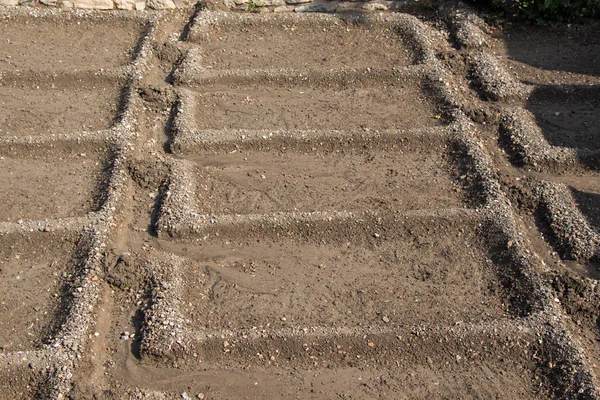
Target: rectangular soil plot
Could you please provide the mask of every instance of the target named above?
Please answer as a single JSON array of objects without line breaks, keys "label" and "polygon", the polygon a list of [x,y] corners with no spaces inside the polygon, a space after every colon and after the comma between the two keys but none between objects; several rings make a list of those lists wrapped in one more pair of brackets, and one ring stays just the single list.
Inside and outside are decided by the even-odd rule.
[{"label": "rectangular soil plot", "polygon": [[593,150],[600,150],[600,102],[600,86],[576,86],[566,89],[550,86],[536,89],[532,94],[525,108],[533,113],[548,142],[555,146],[562,146],[574,148],[583,148]]},{"label": "rectangular soil plot", "polygon": [[[318,358],[315,362],[316,366],[306,369],[294,367],[292,372],[287,368],[279,368],[271,366],[259,368],[244,366],[243,373],[241,369],[233,371],[215,368],[204,369],[199,375],[211,399],[227,399],[238,398],[244,392],[244,398],[257,399],[273,398],[274,393],[278,394],[277,398],[310,399],[434,399],[538,399],[549,396],[545,387],[533,387],[535,366],[525,360],[514,360],[515,356],[495,352],[483,360],[479,359],[458,363],[449,356],[433,365],[427,365],[426,361],[432,353],[432,349],[423,349],[422,356],[414,355],[411,361],[399,367],[368,366],[332,367]],[[394,365],[394,360],[384,356],[380,363]],[[173,393],[174,397],[183,390]]]},{"label": "rectangular soil plot", "polygon": [[359,21],[356,17],[320,16],[282,16],[272,15],[223,17],[222,15],[193,30],[192,40],[202,46],[203,66],[220,69],[291,68],[295,69],[336,68],[388,68],[404,66],[411,63],[412,54],[404,44],[396,31],[394,22],[364,18]]},{"label": "rectangular soil plot", "polygon": [[77,270],[77,244],[80,240],[75,236],[65,237],[52,233],[37,232],[27,236],[15,234],[5,235],[0,238],[0,348],[4,352],[24,351],[36,348],[51,338],[56,332],[66,311],[64,306],[66,284]]},{"label": "rectangular soil plot", "polygon": [[182,314],[190,320],[196,330],[214,332],[222,330],[283,329],[301,329],[309,327],[340,328],[412,326],[420,324],[442,326],[460,321],[468,322],[495,319],[505,316],[502,298],[495,295],[497,284],[494,264],[480,244],[472,220],[424,219],[409,219],[397,229],[397,238],[388,240],[385,235],[361,247],[349,242],[332,245],[298,241],[292,235],[278,240],[263,239],[256,241],[244,242],[208,239],[202,244],[164,244],[167,248],[195,259],[185,266],[182,278],[184,289],[181,298]]},{"label": "rectangular soil plot", "polygon": [[0,221],[36,220],[83,216],[88,213],[99,209],[105,196],[103,192],[103,184],[108,163],[104,158],[94,154],[86,154],[82,153],[54,159],[19,159],[7,157],[0,159],[0,205]]},{"label": "rectangular soil plot", "polygon": [[67,87],[50,85],[42,87],[31,84],[20,86],[0,86],[0,136],[39,136],[53,134],[62,134],[86,131],[95,131],[110,128],[116,120],[120,101],[121,86],[117,83],[99,82],[95,84],[87,84],[74,82]]},{"label": "rectangular soil plot", "polygon": [[454,182],[443,154],[417,151],[403,151],[399,149],[393,152],[375,152],[368,154],[331,154],[323,155],[316,153],[258,153],[254,152],[223,155],[209,155],[197,159],[195,173],[198,212],[202,214],[256,214],[286,211],[287,212],[389,210],[434,209],[462,207],[460,195],[455,191]]},{"label": "rectangular soil plot", "polygon": [[108,18],[104,20],[97,18],[73,18],[60,15],[46,18],[0,16],[0,71],[37,71],[44,72],[60,70],[76,71],[114,67],[124,65],[130,62],[144,25],[144,21],[131,19]]},{"label": "rectangular soil plot", "polygon": [[204,92],[196,95],[195,122],[197,129],[328,129],[333,130],[356,129],[397,129],[435,126],[440,124],[433,107],[422,92],[417,83],[411,82],[402,82],[393,86],[353,87],[346,88],[291,86],[286,88],[267,84],[242,86],[234,88],[216,85],[205,87]]}]

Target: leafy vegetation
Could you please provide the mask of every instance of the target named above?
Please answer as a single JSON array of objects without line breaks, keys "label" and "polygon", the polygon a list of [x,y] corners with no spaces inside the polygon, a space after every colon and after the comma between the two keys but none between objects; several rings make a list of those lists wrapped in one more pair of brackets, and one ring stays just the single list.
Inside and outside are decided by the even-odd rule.
[{"label": "leafy vegetation", "polygon": [[581,19],[599,17],[600,15],[600,0],[470,0],[475,5],[481,7],[486,8],[488,12],[499,13],[507,12],[511,15],[524,20],[530,23],[541,25],[551,22],[573,22]]}]

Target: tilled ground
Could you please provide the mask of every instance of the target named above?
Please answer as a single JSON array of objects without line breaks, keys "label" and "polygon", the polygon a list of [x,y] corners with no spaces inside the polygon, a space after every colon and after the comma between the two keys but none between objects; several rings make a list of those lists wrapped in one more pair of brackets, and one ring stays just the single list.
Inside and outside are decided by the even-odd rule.
[{"label": "tilled ground", "polygon": [[598,31],[596,26],[571,27],[569,31],[490,27],[468,10],[445,6],[434,13],[292,14],[229,13],[202,9],[162,13],[64,12],[5,8],[0,12],[0,198],[5,206],[0,213],[0,398],[201,398],[597,398],[600,366],[598,292],[600,244],[599,110]]}]

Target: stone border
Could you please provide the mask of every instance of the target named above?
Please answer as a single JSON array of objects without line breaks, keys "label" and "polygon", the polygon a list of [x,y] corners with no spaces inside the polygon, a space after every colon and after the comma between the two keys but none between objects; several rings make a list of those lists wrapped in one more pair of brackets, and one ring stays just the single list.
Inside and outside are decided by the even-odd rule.
[{"label": "stone border", "polygon": [[[127,68],[128,74],[125,99],[118,124],[110,130],[110,135],[101,130],[101,135],[109,139],[105,144],[109,147],[112,154],[112,166],[105,191],[106,198],[100,210],[85,217],[40,221],[27,221],[21,224],[7,223],[0,224],[0,231],[5,232],[25,232],[50,228],[58,231],[79,232],[87,238],[89,250],[82,265],[71,284],[72,291],[65,319],[51,343],[39,350],[0,354],[0,367],[17,367],[21,365],[41,365],[50,368],[47,374],[47,380],[41,384],[43,397],[61,399],[71,390],[73,373],[82,355],[89,331],[95,322],[94,309],[99,297],[100,289],[100,282],[97,276],[102,274],[107,241],[118,223],[116,215],[122,204],[126,190],[127,178],[126,162],[132,150],[130,142],[135,135],[136,116],[142,106],[136,92],[136,83],[149,67],[149,61],[152,54],[151,43],[154,39],[157,18],[145,18],[148,23],[145,30],[141,35],[135,57]],[[70,143],[76,146],[87,145],[86,139],[91,139],[91,132],[84,135],[59,135],[42,140],[31,137],[23,140],[22,144],[34,144],[41,149],[52,147],[55,142],[74,140]],[[46,16],[56,14],[53,10],[44,10],[40,14]],[[13,141],[7,138],[2,145],[10,146]],[[88,144],[94,146],[99,143],[96,137]],[[19,9],[16,13],[25,12]]]},{"label": "stone border", "polygon": [[[106,219],[106,214],[114,211],[113,191],[128,150],[130,137],[134,134],[133,127],[136,123],[137,94],[135,87],[142,74],[147,70],[151,53],[151,39],[155,34],[157,22],[157,17],[142,18],[146,25],[142,31],[134,53],[134,57],[129,64],[119,70],[125,83],[123,88],[124,94],[118,115],[117,121],[112,128],[95,132],[82,132],[53,135],[16,137],[6,136],[0,136],[0,153],[18,157],[22,153],[32,154],[51,151],[55,154],[57,145],[82,150],[87,149],[97,149],[99,144],[107,148],[109,153],[109,164],[108,183],[104,188],[104,192],[108,194],[99,211],[91,212],[84,216],[80,217],[41,220],[37,221],[33,220],[14,222],[0,222],[0,233],[19,231],[26,232],[49,228],[71,230],[81,230],[86,226]],[[34,18],[44,18],[56,14],[49,9]],[[122,15],[126,19],[140,20],[138,16]],[[21,14],[23,10],[19,9],[16,13]],[[78,14],[87,15],[84,11]],[[96,15],[92,18],[102,18]],[[71,148],[70,152],[76,151]],[[4,14],[0,8],[0,13]]]},{"label": "stone border", "polygon": [[[449,130],[449,141],[461,150],[461,161],[467,161],[467,167],[475,176],[483,191],[484,199],[478,210],[445,210],[434,216],[434,212],[426,212],[426,218],[465,215],[480,218],[483,230],[497,243],[502,243],[503,253],[509,263],[498,271],[507,295],[516,305],[519,315],[509,322],[501,323],[511,327],[501,329],[522,329],[526,326],[537,334],[544,353],[539,365],[551,388],[568,396],[582,395],[596,398],[596,379],[581,347],[565,327],[563,311],[555,301],[551,290],[546,287],[538,271],[543,271],[542,261],[530,249],[530,245],[523,234],[523,229],[491,168],[492,162],[478,136],[474,126],[459,109],[459,103],[454,94],[457,86],[452,75],[444,69],[436,55],[436,51],[443,51],[448,45],[445,39],[413,17],[406,17],[401,31],[410,41],[417,63],[426,66],[426,73],[430,82],[435,83],[436,98],[448,107],[449,118],[452,122],[445,128]],[[312,233],[331,232],[337,224],[358,220],[362,224],[379,215],[332,213],[309,215],[289,213],[264,216],[202,216],[197,214],[193,196],[194,186],[190,178],[192,165],[187,161],[176,161],[171,164],[170,183],[162,203],[156,232],[182,237],[197,237],[201,234],[230,229],[237,235],[244,235],[249,230],[271,231],[275,227],[283,225],[286,229],[308,225]],[[178,357],[184,360],[189,351],[190,340],[200,341],[211,340],[215,346],[224,346],[222,336],[235,338],[239,333],[223,332],[214,333],[196,332],[195,338],[185,335],[173,341],[179,345],[154,348],[156,340],[145,349],[146,354],[170,354],[165,358]],[[202,143],[209,146],[214,133],[198,131],[188,117],[189,95],[182,91],[175,115],[175,130],[187,134],[193,144]],[[521,97],[525,91],[520,84],[499,80],[490,78],[488,91],[499,98]],[[149,315],[155,317],[165,308],[175,307],[171,302],[161,307],[161,299],[179,299],[182,282],[172,278],[166,288],[174,291],[157,299]],[[257,338],[264,334],[288,336],[297,334],[293,331],[258,333]],[[177,259],[170,274],[176,274],[183,259]],[[235,140],[240,131],[228,131],[229,141]],[[161,333],[149,328],[148,337],[160,337]],[[399,218],[418,218],[418,216],[398,213]],[[176,311],[177,321],[185,320],[180,311]],[[482,64],[487,71],[492,67],[484,60]],[[194,19],[211,18],[200,13]],[[159,319],[152,322],[153,327],[160,327]],[[247,337],[241,343],[247,346],[248,333],[242,333]],[[384,221],[393,226],[393,217]],[[368,335],[385,333],[363,332]],[[251,132],[254,137],[261,133]],[[469,37],[468,29],[464,36]]]},{"label": "stone border", "polygon": [[274,130],[226,129],[221,130],[199,129],[196,124],[195,109],[196,104],[193,92],[187,89],[180,89],[176,92],[178,98],[174,110],[174,119],[172,129],[172,138],[169,144],[170,150],[177,154],[188,154],[201,150],[211,150],[245,148],[259,149],[274,148],[280,146],[295,149],[310,149],[319,143],[319,149],[327,151],[332,145],[352,146],[356,147],[363,145],[373,149],[396,143],[400,137],[401,144],[421,148],[441,148],[448,138],[448,128],[443,126],[419,129],[395,130],[354,130],[350,131],[328,130]]},{"label": "stone border", "polygon": [[586,262],[593,258],[600,259],[600,234],[588,222],[586,218],[575,205],[576,201],[570,192],[567,186],[546,181],[541,181],[534,190],[539,197],[540,205],[544,210],[544,215],[553,233],[563,257],[580,261]]},{"label": "stone border", "polygon": [[[484,22],[470,10],[452,9],[445,13],[445,19],[450,28],[453,38],[460,47],[472,50],[474,53],[470,61],[473,71],[474,79],[481,89],[486,98],[493,101],[520,102],[526,101],[540,85],[527,85],[517,81],[504,67],[497,58],[485,51],[487,44],[486,35],[481,28],[487,29]],[[587,168],[600,159],[600,152],[584,148],[571,148],[551,145],[546,138],[530,112],[521,107],[506,107],[500,126],[500,136],[508,141],[509,152],[517,163],[536,168],[545,167],[557,172],[581,168]],[[566,90],[564,86],[557,86],[556,90]]]},{"label": "stone border", "polygon": [[551,145],[544,136],[542,131],[535,121],[535,117],[527,110],[520,108],[508,111],[501,121],[500,128],[501,137],[507,141],[509,146],[509,152],[517,163],[536,168],[544,167],[554,171],[560,172],[576,168],[581,168],[583,161],[596,158],[600,160],[600,152],[583,149],[576,149]]}]

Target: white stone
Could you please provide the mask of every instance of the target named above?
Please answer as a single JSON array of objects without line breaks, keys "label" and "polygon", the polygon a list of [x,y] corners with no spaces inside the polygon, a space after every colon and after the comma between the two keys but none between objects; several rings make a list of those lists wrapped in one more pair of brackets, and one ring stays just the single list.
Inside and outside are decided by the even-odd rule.
[{"label": "white stone", "polygon": [[386,5],[378,3],[367,3],[362,6],[363,9],[369,11],[383,11],[388,10],[388,7]]},{"label": "white stone", "polygon": [[19,0],[0,0],[0,5],[3,6],[15,6],[19,4]]},{"label": "white stone", "polygon": [[173,0],[147,0],[146,4],[149,8],[158,10],[163,9],[171,9],[176,8],[175,4],[174,4]]},{"label": "white stone", "polygon": [[312,4],[304,5],[294,8],[294,12],[326,12],[328,11],[327,6],[326,6],[322,3],[314,3]]},{"label": "white stone", "polygon": [[273,10],[274,13],[291,12],[293,11],[293,7],[279,6],[281,7],[275,7]]},{"label": "white stone", "polygon": [[113,0],[75,0],[74,7],[80,9],[95,9],[106,10],[113,9]]},{"label": "white stone", "polygon": [[135,10],[140,11],[141,11],[145,10],[145,6],[146,6],[145,2],[141,1],[143,2],[136,2],[135,5]]},{"label": "white stone", "polygon": [[49,6],[56,6],[57,0],[40,0],[40,3]]},{"label": "white stone", "polygon": [[267,6],[281,6],[285,4],[285,1],[283,0],[255,0],[254,3],[255,5],[260,7]]},{"label": "white stone", "polygon": [[126,10],[131,10],[134,8],[135,4],[135,0],[114,0],[115,5],[117,9]]},{"label": "white stone", "polygon": [[65,0],[60,3],[60,8],[65,9],[72,9],[73,7],[73,3],[71,1]]}]

